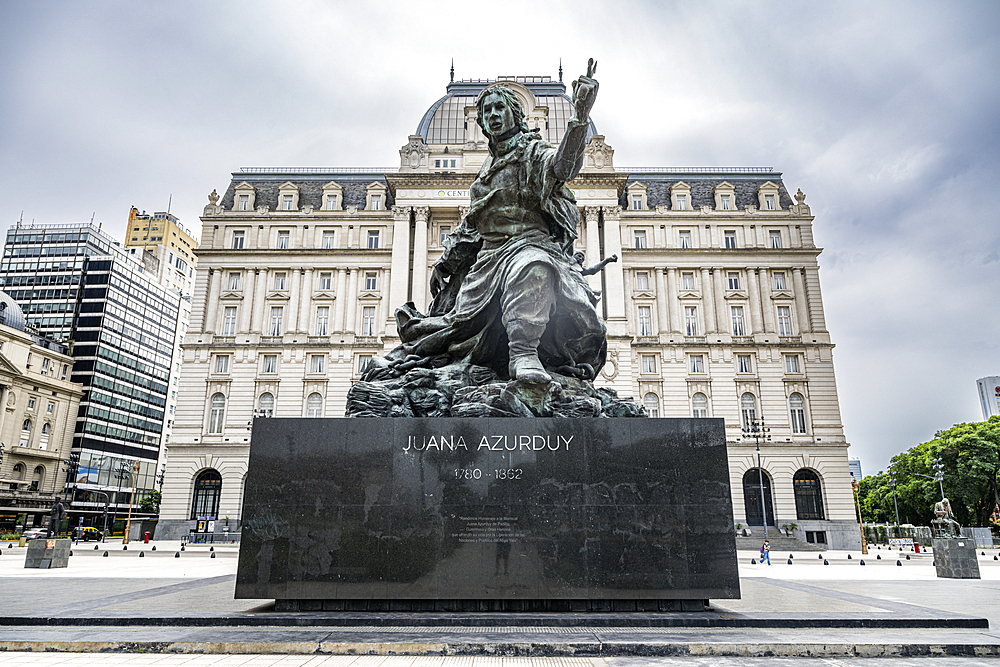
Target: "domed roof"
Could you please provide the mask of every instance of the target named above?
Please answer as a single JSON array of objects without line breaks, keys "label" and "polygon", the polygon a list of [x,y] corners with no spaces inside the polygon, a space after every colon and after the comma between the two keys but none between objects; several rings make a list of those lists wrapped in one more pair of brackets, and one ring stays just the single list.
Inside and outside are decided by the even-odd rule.
[{"label": "domed roof", "polygon": [[[554,82],[547,76],[530,77],[499,77],[494,80],[463,80],[450,83],[447,88],[447,94],[432,104],[420,121],[416,133],[422,136],[426,144],[463,144],[466,139],[466,108],[474,107],[476,98],[483,89],[500,82],[512,90],[520,100],[530,127],[537,127],[545,140],[554,145],[559,144],[566,130],[567,121],[573,116],[573,104],[562,81]],[[592,120],[588,129],[588,138],[598,132]]]},{"label": "domed roof", "polygon": [[9,295],[4,292],[0,291],[0,324],[17,329],[22,331],[26,331],[26,319],[24,314],[19,306]]}]

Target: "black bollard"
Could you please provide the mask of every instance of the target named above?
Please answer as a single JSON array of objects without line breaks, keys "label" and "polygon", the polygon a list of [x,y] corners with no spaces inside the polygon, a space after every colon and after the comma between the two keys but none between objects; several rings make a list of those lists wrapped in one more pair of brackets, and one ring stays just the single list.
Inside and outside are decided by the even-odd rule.
[{"label": "black bollard", "polygon": [[185,549],[184,545],[181,545],[180,550],[181,552],[185,551]]},{"label": "black bollard", "polygon": [[123,545],[122,549],[123,551],[127,551],[127,545]]},{"label": "black bollard", "polygon": [[211,558],[216,558],[216,554],[213,552],[211,552],[210,557]]},{"label": "black bollard", "polygon": [[756,564],[756,561],[753,557],[751,560],[751,564]]},{"label": "black bollard", "polygon": [[69,556],[73,556],[73,552],[72,549],[69,553]]},{"label": "black bollard", "polygon": [[909,555],[906,555],[906,560],[910,560],[911,559]]},{"label": "black bollard", "polygon": [[180,552],[178,551],[179,552],[175,552],[175,558],[180,558]]},{"label": "black bollard", "polygon": [[981,553],[982,556],[985,556],[985,552],[983,550]]},{"label": "black bollard", "polygon": [[827,559],[824,559],[823,564],[825,565],[829,565],[829,563]]},{"label": "black bollard", "polygon": [[997,558],[999,557],[995,555],[993,558],[995,560],[1000,560],[1000,558]]},{"label": "black bollard", "polygon": [[792,553],[790,553],[788,557],[790,559],[792,559],[794,557]]},{"label": "black bollard", "polygon": [[103,554],[103,557],[107,557],[109,556],[109,552],[105,551]]},{"label": "black bollard", "polygon": [[788,559],[787,562],[788,565],[792,565],[793,564],[792,559]]},{"label": "black bollard", "polygon": [[881,556],[879,555],[877,555],[877,560],[881,560]]},{"label": "black bollard", "polygon": [[860,560],[860,564],[861,566],[865,566],[865,562],[862,558],[862,560]]},{"label": "black bollard", "polygon": [[897,560],[897,566],[902,566],[902,562],[899,560]]},{"label": "black bollard", "polygon": [[142,558],[144,557],[144,552],[140,551],[139,553],[139,557]]},{"label": "black bollard", "polygon": [[851,554],[847,554],[847,559],[849,560],[853,559],[852,558]]},{"label": "black bollard", "polygon": [[156,547],[155,545],[151,547],[152,552],[153,551],[156,551]]},{"label": "black bollard", "polygon": [[211,547],[210,548],[210,552],[214,552],[214,546],[213,546]]}]

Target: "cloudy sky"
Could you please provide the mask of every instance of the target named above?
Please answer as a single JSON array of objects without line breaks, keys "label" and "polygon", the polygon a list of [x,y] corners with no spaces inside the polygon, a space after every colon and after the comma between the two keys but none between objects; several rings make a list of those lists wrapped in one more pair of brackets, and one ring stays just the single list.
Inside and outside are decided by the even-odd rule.
[{"label": "cloudy sky", "polygon": [[974,387],[977,377],[1000,374],[1000,202],[1000,2],[633,2],[344,2],[315,0],[182,2],[0,2],[0,82],[0,224],[100,221],[111,234],[122,238],[130,205],[152,212],[168,207],[198,234],[198,216],[212,188],[225,189],[231,172],[243,166],[392,166],[426,108],[444,93],[452,57],[458,78],[493,78],[499,75],[556,75],[561,57],[569,80],[584,71],[588,56],[598,58],[601,89],[594,116],[621,166],[771,166],[782,172],[788,190],[803,189],[814,213],[828,326],[837,345],[835,359],[846,434],[868,474],[884,467],[889,457],[958,422],[982,419]]}]

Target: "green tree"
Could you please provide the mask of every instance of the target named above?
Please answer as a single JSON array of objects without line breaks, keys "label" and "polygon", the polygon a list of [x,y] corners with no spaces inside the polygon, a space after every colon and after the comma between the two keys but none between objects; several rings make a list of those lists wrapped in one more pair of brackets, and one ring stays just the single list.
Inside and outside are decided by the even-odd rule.
[{"label": "green tree", "polygon": [[144,512],[154,514],[158,514],[161,500],[161,493],[155,490],[151,490],[140,500],[139,509]]}]

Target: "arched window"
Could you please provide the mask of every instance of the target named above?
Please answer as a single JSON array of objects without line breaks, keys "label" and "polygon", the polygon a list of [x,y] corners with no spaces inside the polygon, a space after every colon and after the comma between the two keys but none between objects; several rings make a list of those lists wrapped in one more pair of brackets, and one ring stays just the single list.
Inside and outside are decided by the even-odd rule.
[{"label": "arched window", "polygon": [[708,418],[708,401],[706,395],[700,392],[693,394],[691,401],[692,409],[692,416],[695,418]]},{"label": "arched window", "polygon": [[222,479],[218,471],[211,469],[206,469],[197,476],[194,486],[194,494],[191,515],[191,520],[216,520],[218,512],[219,502],[221,493]]},{"label": "arched window", "polygon": [[791,422],[792,434],[806,434],[806,428],[804,402],[802,395],[798,393],[792,393],[789,398],[789,403]]},{"label": "arched window", "polygon": [[208,430],[208,434],[221,434],[223,431],[226,403],[226,397],[221,393],[215,393],[211,399],[211,406]]},{"label": "arched window", "polygon": [[259,410],[258,415],[264,417],[272,417],[274,412],[274,397],[270,392],[266,392],[260,395],[258,406]]},{"label": "arched window", "polygon": [[659,416],[659,398],[655,393],[650,392],[644,395],[643,403],[648,416],[654,418]]},{"label": "arched window", "polygon": [[25,447],[29,446],[32,427],[32,423],[30,419],[25,419],[22,425],[22,428],[19,440],[19,446]]},{"label": "arched window", "polygon": [[824,516],[821,486],[819,476],[811,470],[805,469],[799,469],[793,477],[793,485],[798,519],[813,519],[824,520]]},{"label": "arched window", "polygon": [[16,481],[23,480],[25,473],[26,469],[24,463],[18,463],[14,465],[12,472],[12,479]]},{"label": "arched window", "polygon": [[307,397],[306,416],[311,418],[322,417],[323,415],[323,399],[321,394],[313,392]]},{"label": "arched window", "polygon": [[[766,513],[767,525],[775,525],[773,510],[773,503],[771,491],[771,480],[767,473],[757,468],[752,468],[743,475],[743,485],[746,521],[749,526],[760,526],[764,525],[763,517]],[[761,500],[763,497],[763,509]]]},{"label": "arched window", "polygon": [[742,425],[745,430],[751,428],[756,418],[756,397],[751,393],[747,392],[742,395],[740,401]]},{"label": "arched window", "polygon": [[40,465],[34,468],[32,479],[29,489],[31,491],[38,491],[41,487],[44,477],[44,467]]},{"label": "arched window", "polygon": [[45,423],[42,428],[40,440],[39,449],[46,450],[47,448],[51,431],[51,426],[49,423]]}]

